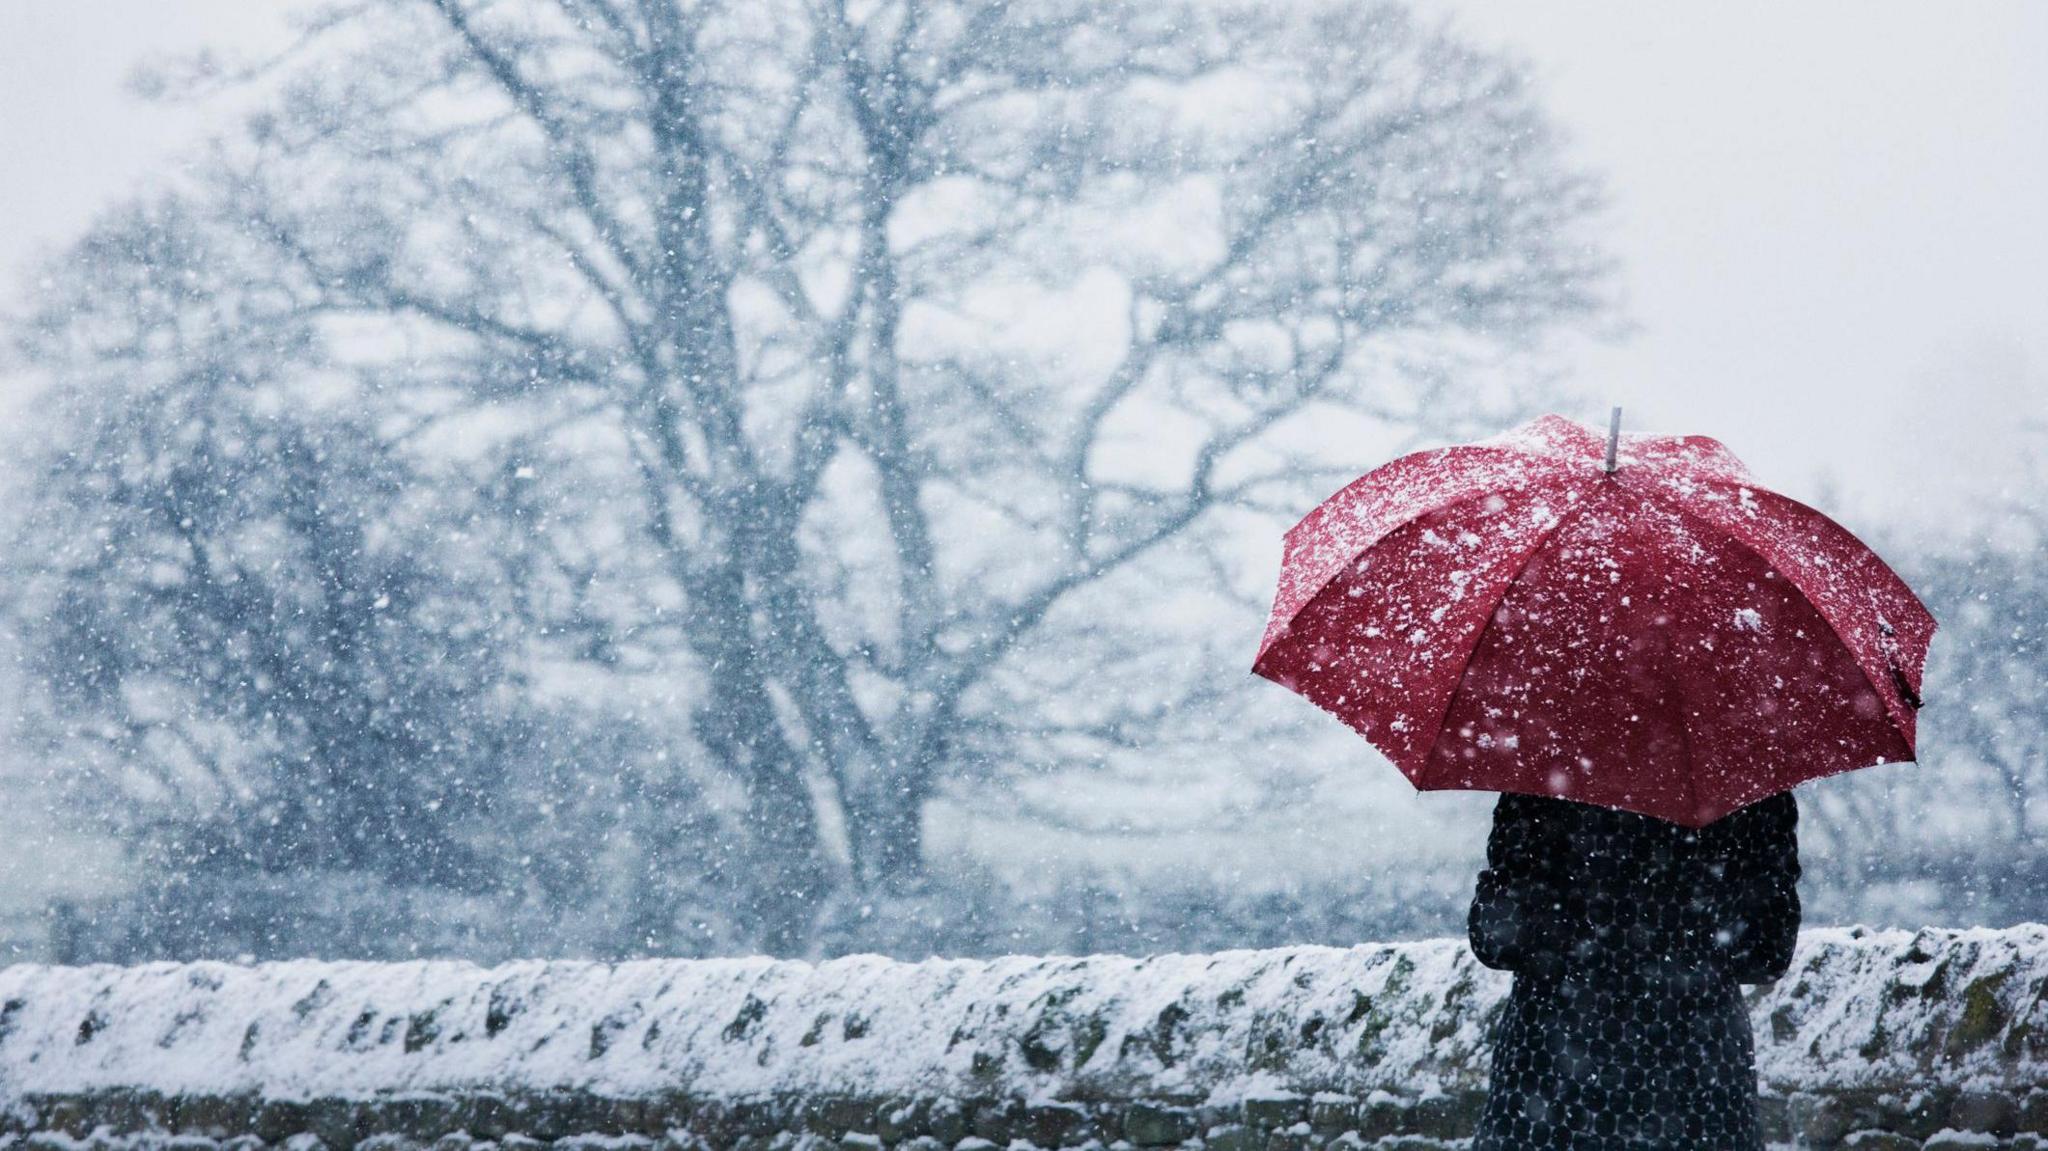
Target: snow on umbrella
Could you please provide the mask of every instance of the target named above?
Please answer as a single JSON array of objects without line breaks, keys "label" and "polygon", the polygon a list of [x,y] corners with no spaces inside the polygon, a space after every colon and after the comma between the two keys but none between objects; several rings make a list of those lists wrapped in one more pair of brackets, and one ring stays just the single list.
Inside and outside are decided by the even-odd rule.
[{"label": "snow on umbrella", "polygon": [[1360,732],[1422,790],[1473,789],[1559,796],[1697,826],[1812,778],[1912,757],[1923,662],[1936,622],[1903,580],[1853,535],[1818,511],[1758,485],[1735,455],[1710,437],[1629,434],[1606,439],[1578,423],[1549,414],[1488,440],[1403,456],[1352,482],[1287,531],[1275,604],[1252,671],[1298,692]]}]

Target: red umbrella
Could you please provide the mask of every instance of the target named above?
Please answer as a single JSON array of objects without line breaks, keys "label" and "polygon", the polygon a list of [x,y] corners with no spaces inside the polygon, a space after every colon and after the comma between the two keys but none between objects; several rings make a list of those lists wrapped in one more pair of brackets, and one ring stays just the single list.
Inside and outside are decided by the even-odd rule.
[{"label": "red umbrella", "polygon": [[1615,441],[1553,414],[1485,441],[1406,455],[1350,483],[1287,532],[1276,601],[1253,668],[1341,718],[1387,755],[1420,790],[1471,789],[1560,796],[1697,826],[1807,780],[1873,764],[1912,759],[1923,662],[1936,622],[1904,582],[1857,538],[1816,510],[1759,486],[1726,447],[1709,437],[1626,435]]}]

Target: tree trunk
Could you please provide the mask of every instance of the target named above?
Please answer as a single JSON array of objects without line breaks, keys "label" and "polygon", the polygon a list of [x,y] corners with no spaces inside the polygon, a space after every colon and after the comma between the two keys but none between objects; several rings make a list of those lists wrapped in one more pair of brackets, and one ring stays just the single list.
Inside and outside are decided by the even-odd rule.
[{"label": "tree trunk", "polygon": [[920,780],[900,776],[880,781],[847,804],[848,831],[856,878],[863,890],[880,894],[900,894],[919,887],[927,876],[923,819],[928,787]]},{"label": "tree trunk", "polygon": [[721,866],[748,892],[744,923],[764,950],[781,956],[801,953],[810,941],[817,913],[831,885],[822,850],[817,816],[798,754],[789,744],[769,694],[765,669],[754,642],[743,581],[736,567],[728,563],[713,571],[694,614],[702,626],[692,634],[692,643],[711,670],[709,690],[695,717],[697,733],[713,757],[744,784],[747,798],[745,851],[736,857],[735,844],[720,844]]},{"label": "tree trunk", "polygon": [[801,779],[786,771],[757,771],[749,776],[747,822],[753,850],[748,854],[747,916],[764,951],[779,956],[803,955],[811,941],[818,912],[829,889],[829,879],[819,848],[818,826],[809,791]]}]

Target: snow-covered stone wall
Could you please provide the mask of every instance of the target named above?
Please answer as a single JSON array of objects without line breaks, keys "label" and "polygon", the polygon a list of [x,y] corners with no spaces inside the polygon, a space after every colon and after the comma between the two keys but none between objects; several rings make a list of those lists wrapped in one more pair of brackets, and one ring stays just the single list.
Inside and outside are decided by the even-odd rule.
[{"label": "snow-covered stone wall", "polygon": [[[214,964],[0,968],[0,1142],[48,1151],[77,1144],[316,1149],[531,1147],[873,1147],[946,1148],[1204,1145],[1213,1148],[1452,1147],[1469,1135],[1485,1087],[1484,1034],[1508,983],[1475,963],[1460,940],[1337,948],[1316,947],[1138,958],[1107,956],[894,962],[864,955],[817,964],[751,959],[617,963],[527,962],[486,969],[459,962]],[[1769,1127],[1780,1143],[1880,1148],[2040,1145],[2048,1127],[2048,927],[1805,934],[1791,974],[1751,994]]]}]

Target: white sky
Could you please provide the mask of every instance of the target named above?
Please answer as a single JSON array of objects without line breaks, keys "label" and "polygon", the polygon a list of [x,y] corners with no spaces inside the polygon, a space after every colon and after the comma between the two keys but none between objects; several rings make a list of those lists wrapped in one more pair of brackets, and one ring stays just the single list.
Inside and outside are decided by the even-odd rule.
[{"label": "white sky", "polygon": [[1444,0],[1463,28],[1529,59],[1555,116],[1573,133],[1579,154],[1608,176],[1631,311],[1641,328],[1626,345],[1585,351],[1574,376],[1594,395],[1630,408],[1628,423],[1649,430],[1699,432],[1723,438],[1765,481],[1799,498],[1823,499],[1819,476],[1837,476],[1843,499],[1834,509],[1852,524],[1903,513],[1926,525],[1956,524],[1974,498],[2019,481],[2023,422],[2048,418],[2048,286],[2048,5],[2026,1],[1633,3],[1569,0],[1522,3]]},{"label": "white sky", "polygon": [[[1572,355],[1591,422],[1617,401],[1634,429],[1708,433],[1726,440],[1768,483],[1837,512],[1853,526],[1902,515],[1931,526],[1958,523],[1979,496],[2019,483],[2024,422],[2048,416],[2048,116],[2048,4],[2017,0],[1761,3],[1431,0],[1470,33],[1530,60],[1551,109],[1572,135],[1576,154],[1607,176],[1634,335],[1621,345],[1588,345]],[[0,6],[0,305],[21,301],[25,261],[66,241],[107,201],[149,183],[209,128],[209,110],[152,107],[126,95],[121,81],[135,59],[212,44],[251,49],[281,42],[286,2],[239,0],[5,0]]]}]

